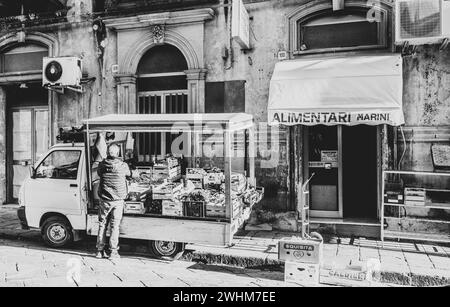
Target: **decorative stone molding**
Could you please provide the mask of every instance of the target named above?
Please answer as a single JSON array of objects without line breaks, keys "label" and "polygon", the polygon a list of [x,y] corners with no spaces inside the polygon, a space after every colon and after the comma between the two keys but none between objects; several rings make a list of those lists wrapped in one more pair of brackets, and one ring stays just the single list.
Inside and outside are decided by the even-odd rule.
[{"label": "decorative stone molding", "polygon": [[184,71],[188,80],[205,80],[206,78],[207,70],[205,69],[190,69],[192,70],[188,70]]},{"label": "decorative stone molding", "polygon": [[[122,74],[135,74],[137,70],[140,60],[148,50],[157,45],[155,42],[155,38],[152,32],[148,32],[139,38],[136,45],[129,49],[123,58],[120,67]],[[200,65],[198,57],[196,52],[188,40],[176,32],[177,31],[167,29],[165,32],[164,41],[165,44],[170,44],[178,48],[183,54],[187,61],[189,69],[199,69]]]},{"label": "decorative stone molding", "polygon": [[147,14],[135,16],[107,19],[103,20],[107,27],[116,31],[118,39],[118,56],[119,74],[116,78],[118,94],[118,113],[136,113],[137,88],[136,83],[136,75],[140,61],[147,51],[158,45],[165,44],[171,45],[180,50],[187,62],[188,69],[185,73],[188,81],[188,104],[189,112],[200,112],[204,111],[205,89],[205,78],[206,72],[203,68],[204,36],[204,22],[214,17],[214,10],[206,8],[192,10]]},{"label": "decorative stone molding", "polygon": [[208,8],[200,9],[185,11],[180,11],[157,13],[120,18],[105,19],[104,22],[107,27],[115,29],[117,31],[121,31],[133,29],[144,28],[154,25],[159,25],[163,24],[167,25],[187,23],[202,23],[213,18],[214,16],[214,10]]},{"label": "decorative stone molding", "polygon": [[151,32],[153,36],[153,40],[154,44],[163,44],[165,39],[165,26],[163,25],[156,25],[151,27]]}]

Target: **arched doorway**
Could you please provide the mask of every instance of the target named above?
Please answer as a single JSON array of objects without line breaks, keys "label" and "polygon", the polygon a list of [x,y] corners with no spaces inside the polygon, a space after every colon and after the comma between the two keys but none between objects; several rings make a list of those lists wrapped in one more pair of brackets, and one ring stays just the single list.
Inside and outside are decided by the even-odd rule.
[{"label": "arched doorway", "polygon": [[29,173],[29,167],[39,160],[49,147],[49,124],[48,91],[42,88],[40,74],[42,67],[42,59],[49,55],[49,48],[40,44],[27,42],[29,43],[14,44],[0,52],[0,77],[18,76],[11,81],[2,84],[2,94],[6,96],[6,105],[5,109],[6,121],[6,202],[13,202],[17,201],[19,190],[23,181]]},{"label": "arched doorway", "polygon": [[[138,77],[137,82],[138,99],[136,109],[138,114],[188,113],[188,83],[185,71],[189,68],[187,62],[181,51],[177,48],[168,44],[154,46],[144,54],[139,63],[137,73]],[[164,133],[147,133],[141,134],[137,137],[137,145],[139,158],[139,162],[149,162],[152,155],[160,157],[172,153],[171,146],[173,139],[179,136],[176,134]]]}]

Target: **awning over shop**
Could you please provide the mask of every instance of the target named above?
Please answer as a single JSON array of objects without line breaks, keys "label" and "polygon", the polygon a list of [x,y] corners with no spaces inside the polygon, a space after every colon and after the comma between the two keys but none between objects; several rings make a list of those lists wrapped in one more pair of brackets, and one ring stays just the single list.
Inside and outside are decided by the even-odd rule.
[{"label": "awning over shop", "polygon": [[402,107],[402,59],[400,55],[375,55],[371,56],[351,56],[322,59],[305,59],[281,62],[277,63],[274,72],[270,85],[270,91],[268,108],[269,124],[296,125],[353,125],[364,124],[373,125],[386,124],[396,126],[404,124],[404,117]]}]

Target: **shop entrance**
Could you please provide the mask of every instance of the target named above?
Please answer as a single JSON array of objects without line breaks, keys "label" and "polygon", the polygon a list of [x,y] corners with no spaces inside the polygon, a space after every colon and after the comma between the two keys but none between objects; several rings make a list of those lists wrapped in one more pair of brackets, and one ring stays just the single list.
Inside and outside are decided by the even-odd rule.
[{"label": "shop entrance", "polygon": [[377,217],[378,192],[378,169],[377,165],[378,157],[378,127],[362,125],[349,127],[343,126],[329,126],[319,125],[306,128],[304,152],[305,162],[305,179],[312,177],[309,188],[310,192],[310,208],[312,217],[324,218],[373,219]]},{"label": "shop entrance", "polygon": [[18,197],[18,193],[23,181],[29,173],[29,167],[39,160],[49,147],[49,115],[47,102],[48,100],[48,93],[38,84],[29,84],[25,87],[21,88],[17,85],[9,86],[7,92],[7,178],[7,202],[16,202]]},{"label": "shop entrance", "polygon": [[343,210],[343,218],[358,218],[377,219],[378,182],[377,177],[378,172],[377,167],[377,127],[363,125],[348,127],[342,127],[342,132],[343,182],[342,186],[344,203]]}]

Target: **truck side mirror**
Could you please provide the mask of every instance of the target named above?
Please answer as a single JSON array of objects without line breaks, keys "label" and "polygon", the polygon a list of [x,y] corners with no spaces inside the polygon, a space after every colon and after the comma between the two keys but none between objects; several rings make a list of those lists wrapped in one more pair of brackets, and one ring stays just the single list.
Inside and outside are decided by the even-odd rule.
[{"label": "truck side mirror", "polygon": [[33,166],[29,166],[30,178],[35,179],[35,176],[36,172]]}]

